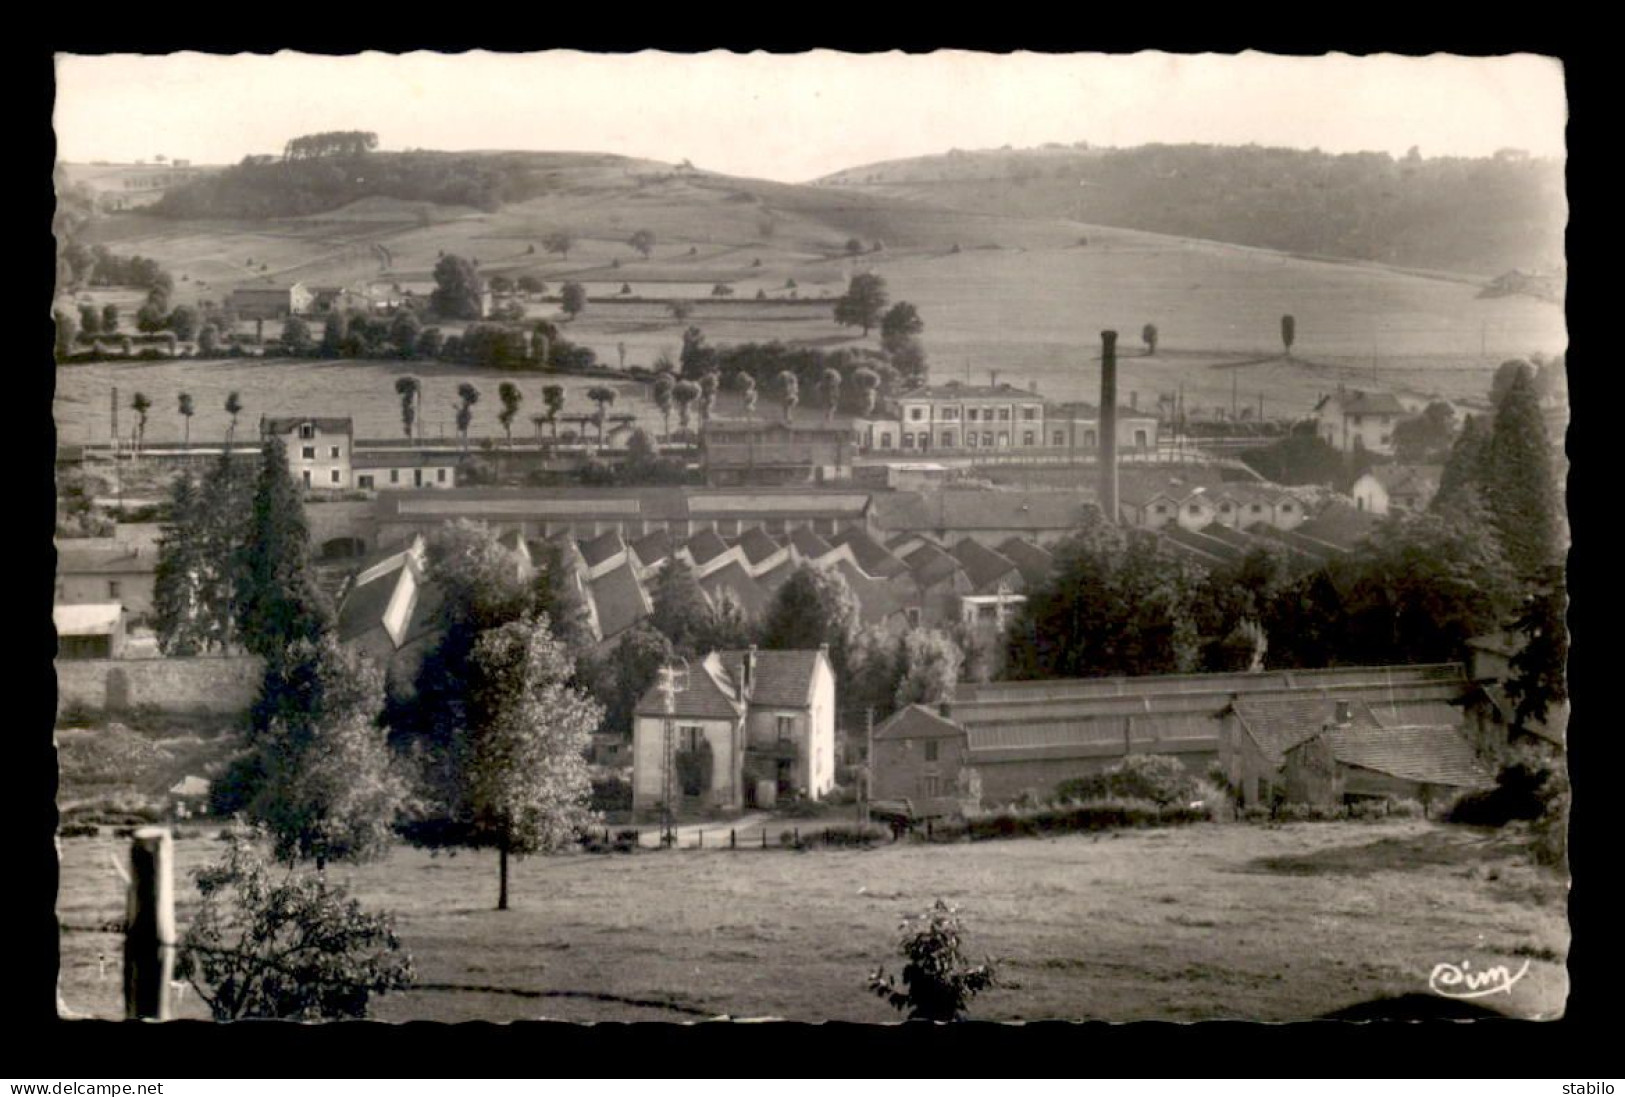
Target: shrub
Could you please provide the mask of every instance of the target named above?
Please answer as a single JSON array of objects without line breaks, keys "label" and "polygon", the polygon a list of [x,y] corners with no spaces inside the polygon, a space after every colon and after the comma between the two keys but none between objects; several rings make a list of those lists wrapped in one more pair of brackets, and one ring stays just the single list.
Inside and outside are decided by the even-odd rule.
[{"label": "shrub", "polygon": [[1349,818],[1368,822],[1388,817],[1387,805],[1384,801],[1374,800],[1359,800],[1349,806]]},{"label": "shrub", "polygon": [[783,830],[779,836],[779,843],[782,847],[802,850],[806,848],[806,842],[798,836],[794,830]]},{"label": "shrub", "polygon": [[1254,823],[1267,822],[1272,819],[1272,813],[1269,807],[1262,805],[1252,805],[1244,808],[1239,812],[1238,817],[1242,822]]},{"label": "shrub", "polygon": [[1402,799],[1389,802],[1387,811],[1389,816],[1400,818],[1416,818],[1425,816],[1423,806],[1415,799]]},{"label": "shrub", "polygon": [[825,828],[810,835],[812,840],[827,847],[867,847],[889,837],[890,833],[889,829],[876,825],[849,824]]},{"label": "shrub", "polygon": [[102,722],[102,716],[93,707],[82,701],[74,700],[60,706],[57,714],[56,727],[61,728],[89,728],[99,726]]},{"label": "shrub", "polygon": [[1548,802],[1566,788],[1566,780],[1554,770],[1549,762],[1531,757],[1521,757],[1503,767],[1497,776],[1495,788],[1466,793],[1450,807],[1445,816],[1448,822],[1470,825],[1498,827],[1512,821],[1533,821],[1545,815]]},{"label": "shrub", "polygon": [[63,838],[98,837],[101,831],[101,827],[95,823],[83,822],[62,823],[57,833]]},{"label": "shrub", "polygon": [[1118,763],[1100,773],[1063,782],[1056,788],[1058,798],[1076,800],[1111,798],[1141,799],[1160,804],[1187,803],[1198,798],[1198,786],[1196,780],[1177,758],[1158,755],[1128,755]]},{"label": "shrub", "polygon": [[901,975],[902,987],[880,967],[869,976],[869,989],[911,1020],[954,1021],[962,1019],[972,997],[997,984],[995,964],[990,956],[974,967],[966,962],[963,950],[963,928],[956,909],[939,898],[928,912],[907,917],[899,928],[902,935],[898,947],[905,961]]},{"label": "shrub", "polygon": [[611,777],[592,781],[591,802],[591,810],[599,812],[631,811],[633,799],[632,788],[629,782],[619,777]]},{"label": "shrub", "polygon": [[202,902],[182,942],[176,975],[190,981],[216,1020],[275,1018],[304,1020],[365,1017],[371,996],[409,987],[415,978],[410,955],[403,949],[388,915],[367,912],[324,874],[276,873],[247,835],[235,835],[220,863],[196,871]]},{"label": "shrub", "polygon": [[1308,821],[1310,817],[1310,806],[1302,803],[1283,803],[1275,810],[1275,817],[1278,821],[1287,822],[1295,822]]}]

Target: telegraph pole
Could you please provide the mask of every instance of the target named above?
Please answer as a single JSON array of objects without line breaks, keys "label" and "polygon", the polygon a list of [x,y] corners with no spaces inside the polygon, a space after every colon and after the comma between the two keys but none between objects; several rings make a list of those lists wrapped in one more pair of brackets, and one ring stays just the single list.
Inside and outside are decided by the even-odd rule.
[{"label": "telegraph pole", "polygon": [[661,846],[668,848],[674,844],[675,832],[673,806],[675,753],[674,702],[675,692],[675,673],[671,666],[663,666],[659,673],[664,712],[663,727],[663,760],[662,821]]}]

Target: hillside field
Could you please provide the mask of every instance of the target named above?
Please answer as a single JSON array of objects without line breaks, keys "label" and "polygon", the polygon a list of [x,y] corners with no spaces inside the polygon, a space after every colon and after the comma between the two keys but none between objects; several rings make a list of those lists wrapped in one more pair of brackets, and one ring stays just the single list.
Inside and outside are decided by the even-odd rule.
[{"label": "hillside field", "polygon": [[[869,851],[695,851],[533,858],[515,862],[513,911],[497,913],[495,854],[437,857],[400,847],[379,865],[330,869],[368,905],[391,910],[420,975],[416,990],[379,1000],[376,1016],[386,1020],[690,1021],[717,1015],[887,1023],[898,1016],[865,991],[865,976],[879,963],[896,973],[895,933],[900,919],[942,897],[962,907],[969,953],[999,957],[1007,984],[975,1000],[973,1017],[991,1019],[1302,1020],[1379,996],[1427,992],[1428,975],[1439,962],[1530,969],[1511,991],[1479,1002],[1524,1019],[1560,1016],[1567,994],[1564,880],[1531,864],[1508,836],[1411,819],[1376,823],[1302,823],[1271,827],[1228,825],[938,846],[888,845]],[[125,846],[111,837],[62,841],[62,996],[71,1011],[117,1016],[119,939],[104,928],[123,912],[122,886],[110,862]],[[188,873],[220,854],[212,828],[176,844],[178,917],[184,928],[198,901]],[[180,1015],[207,1016],[195,994],[187,994]]]},{"label": "hillside field", "polygon": [[[1251,248],[1047,219],[975,213],[835,187],[794,186],[695,173],[641,174],[594,163],[572,172],[565,166],[556,192],[489,212],[370,198],[330,213],[265,222],[176,222],[136,213],[99,220],[85,229],[85,241],[158,258],[177,277],[177,299],[223,299],[232,287],[258,278],[330,284],[375,279],[426,293],[440,252],[479,259],[482,274],[535,274],[554,292],[566,278],[584,282],[596,298],[565,332],[611,364],[648,365],[661,351],[676,354],[683,328],[658,302],[609,304],[624,282],[638,297],[697,300],[695,323],[713,344],[770,339],[828,348],[879,341],[834,324],[829,307],[753,301],[758,290],[781,297],[836,297],[853,271],[873,269],[886,279],[891,299],[914,302],[926,324],[923,339],[936,378],[987,382],[989,371],[1058,399],[1095,399],[1099,331],[1118,329],[1124,354],[1136,353],[1143,324],[1159,327],[1162,355],[1125,362],[1119,386],[1148,403],[1183,386],[1188,409],[1253,405],[1264,391],[1267,415],[1302,414],[1337,384],[1393,388],[1417,405],[1435,396],[1482,402],[1494,367],[1508,357],[1565,350],[1563,308],[1522,296],[1480,300],[1473,280],[1428,277],[1374,265],[1317,261]],[[579,237],[568,257],[546,254],[541,238],[560,228]],[[1294,362],[1280,362],[1279,318],[1296,316]],[[647,261],[625,242],[638,227],[655,232],[657,245]],[[847,238],[885,247],[851,259],[842,250]],[[718,282],[735,290],[727,304],[709,297]],[[531,314],[556,317],[557,305],[536,302]],[[388,248],[387,267],[372,245]]]}]

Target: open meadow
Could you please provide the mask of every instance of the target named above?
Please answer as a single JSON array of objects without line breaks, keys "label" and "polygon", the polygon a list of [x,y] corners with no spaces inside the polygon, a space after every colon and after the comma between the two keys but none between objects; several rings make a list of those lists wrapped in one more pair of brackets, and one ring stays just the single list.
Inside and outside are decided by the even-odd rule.
[{"label": "open meadow", "polygon": [[[1559,873],[1533,866],[1511,836],[1417,820],[1374,822],[1219,825],[948,845],[894,844],[868,850],[713,850],[530,858],[514,864],[512,911],[495,911],[496,857],[488,853],[435,857],[402,846],[379,864],[329,869],[369,906],[392,910],[421,982],[413,991],[378,1000],[375,1016],[388,1020],[690,1021],[715,1016],[887,1022],[897,1015],[865,991],[865,977],[878,963],[897,973],[897,923],[941,897],[962,907],[970,955],[995,955],[1007,983],[973,1002],[972,1017],[987,1019],[1301,1020],[1380,996],[1425,992],[1437,963],[1529,970],[1508,993],[1478,1001],[1523,1019],[1559,1017],[1567,995],[1566,883]],[[105,837],[61,841],[61,994],[70,1011],[97,1016],[118,1015],[122,884],[114,867],[127,842]],[[190,872],[222,851],[212,827],[176,843],[178,918],[184,928],[198,903]],[[207,1016],[195,994],[185,994],[180,1016]]]}]

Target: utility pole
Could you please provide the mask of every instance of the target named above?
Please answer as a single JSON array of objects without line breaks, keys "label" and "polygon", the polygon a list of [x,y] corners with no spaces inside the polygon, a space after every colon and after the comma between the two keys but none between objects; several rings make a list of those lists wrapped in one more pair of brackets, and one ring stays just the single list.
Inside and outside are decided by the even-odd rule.
[{"label": "utility pole", "polygon": [[866,739],[862,813],[863,826],[868,826],[871,820],[870,809],[872,801],[872,788],[874,777],[874,750],[873,743],[874,721],[874,709],[871,705],[866,711]]},{"label": "utility pole", "polygon": [[1238,387],[1239,381],[1237,369],[1232,368],[1232,420],[1239,418],[1238,395]]},{"label": "utility pole", "polygon": [[675,685],[675,672],[671,666],[662,666],[659,675],[664,712],[663,727],[663,758],[662,821],[661,843],[663,847],[668,848],[675,844],[675,831],[673,805],[674,791],[675,745],[674,711]]}]

